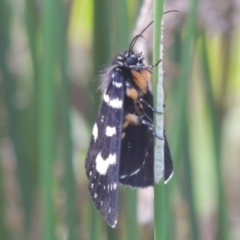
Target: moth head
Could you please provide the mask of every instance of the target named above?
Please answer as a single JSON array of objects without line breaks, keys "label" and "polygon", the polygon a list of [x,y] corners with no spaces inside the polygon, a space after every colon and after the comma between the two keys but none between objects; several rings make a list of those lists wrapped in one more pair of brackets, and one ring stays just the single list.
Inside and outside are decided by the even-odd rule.
[{"label": "moth head", "polygon": [[130,67],[137,66],[141,66],[145,64],[143,62],[144,58],[141,51],[141,53],[135,53],[133,50],[129,52],[129,50],[123,53],[120,53],[117,57],[116,62],[121,66]]},{"label": "moth head", "polygon": [[125,64],[125,66],[133,66],[142,65],[143,63],[143,58],[142,53],[137,54],[132,51],[131,53],[127,52],[125,56],[124,62]]}]

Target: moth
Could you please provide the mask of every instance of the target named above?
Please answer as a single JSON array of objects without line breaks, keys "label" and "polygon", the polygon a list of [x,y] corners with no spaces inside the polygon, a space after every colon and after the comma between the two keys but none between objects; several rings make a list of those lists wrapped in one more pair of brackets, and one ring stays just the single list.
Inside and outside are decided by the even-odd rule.
[{"label": "moth", "polygon": [[[111,227],[115,227],[118,219],[118,193],[119,183],[130,186],[134,188],[143,188],[154,185],[154,137],[160,138],[156,134],[153,124],[153,114],[156,112],[153,107],[153,96],[149,88],[153,66],[159,65],[145,65],[142,53],[138,53],[134,51],[134,45],[144,32],[152,23],[152,21],[142,32],[134,37],[129,46],[128,50],[118,54],[101,76],[101,82],[100,87],[102,95],[101,103],[97,119],[93,127],[92,135],[85,163],[86,173],[89,180],[89,190],[94,204],[104,217]],[[165,166],[164,173],[165,183],[169,180],[173,172],[173,167],[172,160],[167,140],[164,131],[164,162]]]}]

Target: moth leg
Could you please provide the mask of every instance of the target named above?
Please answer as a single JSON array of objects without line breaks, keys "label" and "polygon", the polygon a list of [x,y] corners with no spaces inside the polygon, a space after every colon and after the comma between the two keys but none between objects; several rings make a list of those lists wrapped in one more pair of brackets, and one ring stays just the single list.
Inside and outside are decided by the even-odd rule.
[{"label": "moth leg", "polygon": [[139,101],[144,104],[154,112],[157,114],[162,114],[162,112],[160,112],[155,109],[146,101],[142,98],[140,98]]},{"label": "moth leg", "polygon": [[[140,118],[145,120],[146,121],[147,121],[151,124],[153,125],[153,121],[152,120],[147,114],[143,113],[140,117]],[[146,120],[146,118],[147,118],[147,119]]]},{"label": "moth leg", "polygon": [[152,69],[157,66],[159,65],[162,60],[163,59],[159,59],[154,65],[144,66],[134,65],[130,65],[129,68],[136,70],[140,70],[145,69],[149,71],[150,72],[152,72]]},{"label": "moth leg", "polygon": [[150,67],[152,67],[152,68],[157,66],[161,63],[162,59],[160,59],[156,62],[158,63],[156,63]]},{"label": "moth leg", "polygon": [[160,140],[164,140],[164,139],[156,134],[156,131],[153,124],[150,122],[142,118],[146,116],[145,114],[140,117],[138,119],[141,124],[146,125],[153,134],[154,136]]}]

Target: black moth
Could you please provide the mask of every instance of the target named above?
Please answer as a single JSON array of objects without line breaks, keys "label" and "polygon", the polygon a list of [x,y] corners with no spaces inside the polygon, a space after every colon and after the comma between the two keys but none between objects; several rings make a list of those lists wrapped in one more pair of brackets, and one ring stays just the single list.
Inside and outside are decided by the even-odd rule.
[{"label": "black moth", "polygon": [[[141,35],[152,23],[152,21],[140,34],[134,37],[127,51],[119,53],[101,77],[101,82],[102,100],[97,120],[93,127],[92,136],[86,159],[85,165],[87,176],[89,180],[89,190],[93,201],[96,207],[101,213],[111,227],[115,227],[118,219],[118,189],[119,183],[133,187],[143,188],[154,185],[154,136],[156,136],[153,124],[153,97],[149,87],[152,69],[155,66],[146,66],[143,61],[142,53],[136,53],[133,49],[134,45]],[[165,177],[165,183],[169,180],[173,171],[172,161],[167,141],[164,133]]]}]

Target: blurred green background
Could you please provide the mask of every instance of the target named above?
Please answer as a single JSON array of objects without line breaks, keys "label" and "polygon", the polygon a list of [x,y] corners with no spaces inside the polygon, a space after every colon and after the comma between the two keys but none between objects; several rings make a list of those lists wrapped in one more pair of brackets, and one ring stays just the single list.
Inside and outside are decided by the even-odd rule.
[{"label": "blurred green background", "polygon": [[[0,0],[0,177],[0,239],[142,239],[153,239],[153,193],[150,189],[138,191],[120,187],[119,221],[116,229],[110,229],[94,207],[89,196],[84,166],[84,162],[91,134],[91,129],[97,115],[99,100],[98,88],[100,71],[122,50],[128,48],[131,38],[145,27],[152,19],[152,1],[70,0],[14,0]],[[202,1],[166,0],[165,10],[181,10],[181,13],[171,13],[164,16],[164,53],[165,125],[174,163],[174,176],[166,188],[166,228],[167,239],[182,240],[231,240],[240,239],[240,76],[240,1]],[[149,29],[145,42],[147,59],[151,64],[152,48],[152,29]],[[138,32],[133,33],[137,26]]]}]

